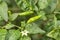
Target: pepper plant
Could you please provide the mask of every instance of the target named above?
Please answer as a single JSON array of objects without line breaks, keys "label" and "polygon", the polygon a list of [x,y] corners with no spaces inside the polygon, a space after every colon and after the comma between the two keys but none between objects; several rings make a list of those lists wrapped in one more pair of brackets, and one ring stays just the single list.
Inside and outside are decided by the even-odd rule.
[{"label": "pepper plant", "polygon": [[60,0],[0,0],[0,40],[60,40]]}]

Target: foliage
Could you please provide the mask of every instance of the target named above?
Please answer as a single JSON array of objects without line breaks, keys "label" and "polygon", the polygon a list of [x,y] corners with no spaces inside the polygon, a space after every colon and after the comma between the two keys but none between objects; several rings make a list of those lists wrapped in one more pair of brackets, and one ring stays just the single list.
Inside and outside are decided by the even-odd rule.
[{"label": "foliage", "polygon": [[60,0],[0,0],[0,40],[60,40]]}]

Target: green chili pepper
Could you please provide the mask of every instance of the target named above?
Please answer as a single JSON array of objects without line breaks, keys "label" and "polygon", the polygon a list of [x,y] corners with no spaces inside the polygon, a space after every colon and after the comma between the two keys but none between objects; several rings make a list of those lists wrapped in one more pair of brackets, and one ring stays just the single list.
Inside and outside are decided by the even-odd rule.
[{"label": "green chili pepper", "polygon": [[28,12],[19,13],[20,16],[24,16],[28,15],[33,14],[33,11],[26,11]]},{"label": "green chili pepper", "polygon": [[40,15],[33,17],[28,20],[27,23],[30,23],[35,21],[41,17],[43,15]]}]

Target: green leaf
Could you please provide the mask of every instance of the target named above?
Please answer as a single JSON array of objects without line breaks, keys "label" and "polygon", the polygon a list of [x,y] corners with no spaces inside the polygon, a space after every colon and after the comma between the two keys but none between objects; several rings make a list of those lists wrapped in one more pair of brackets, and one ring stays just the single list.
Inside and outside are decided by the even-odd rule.
[{"label": "green leaf", "polygon": [[34,9],[36,11],[38,11],[38,8],[35,4]]},{"label": "green leaf", "polygon": [[51,8],[51,12],[54,11],[57,6],[58,2],[58,0],[51,0],[49,4],[49,5]]},{"label": "green leaf", "polygon": [[43,9],[47,7],[48,5],[48,1],[46,0],[39,0],[38,3],[39,9]]},{"label": "green leaf", "polygon": [[0,3],[0,16],[6,21],[8,21],[8,13],[7,15],[8,8],[6,3],[5,2],[1,2],[3,3]]},{"label": "green leaf", "polygon": [[29,9],[29,7],[27,6],[29,6],[26,0],[15,0],[16,3],[21,10],[25,11]]},{"label": "green leaf", "polygon": [[2,0],[0,0],[1,3]]},{"label": "green leaf", "polygon": [[6,34],[7,34],[7,30],[5,29],[0,29],[0,40],[5,40]]},{"label": "green leaf", "polygon": [[25,27],[26,24],[25,21],[21,21],[21,27]]},{"label": "green leaf", "polygon": [[47,36],[53,38],[57,40],[60,40],[60,29],[53,29],[52,31],[47,34]]},{"label": "green leaf", "polygon": [[48,4],[49,3],[47,8],[44,10],[48,13],[46,14],[51,13],[55,10],[56,10],[57,4],[58,4],[58,0],[48,0]]},{"label": "green leaf", "polygon": [[37,7],[34,6],[37,2],[39,0],[32,0],[34,1],[30,0],[15,0],[16,3],[20,9],[24,11],[33,10],[34,8],[35,7],[37,10]]},{"label": "green leaf", "polygon": [[24,28],[29,31],[30,34],[38,34],[36,33],[44,34],[46,32],[40,28],[34,23],[32,24],[26,24],[28,25]]},{"label": "green leaf", "polygon": [[43,11],[41,11],[36,14],[41,15],[42,15],[41,19],[46,20],[47,19],[45,14],[47,14]]},{"label": "green leaf", "polygon": [[28,37],[25,36],[19,39],[20,40],[31,40],[31,38],[27,36]]},{"label": "green leaf", "polygon": [[2,21],[3,20],[1,16],[0,17],[0,21]]},{"label": "green leaf", "polygon": [[55,15],[54,16],[54,26],[56,29],[57,25],[57,19]]},{"label": "green leaf", "polygon": [[19,39],[20,35],[20,31],[18,30],[9,30],[8,34],[7,32],[6,40],[15,40]]},{"label": "green leaf", "polygon": [[9,23],[3,27],[7,28],[5,29],[9,29],[15,27],[15,25],[10,23]]},{"label": "green leaf", "polygon": [[18,14],[17,13],[13,13],[10,17],[9,20],[12,21],[13,21],[17,18]]}]

